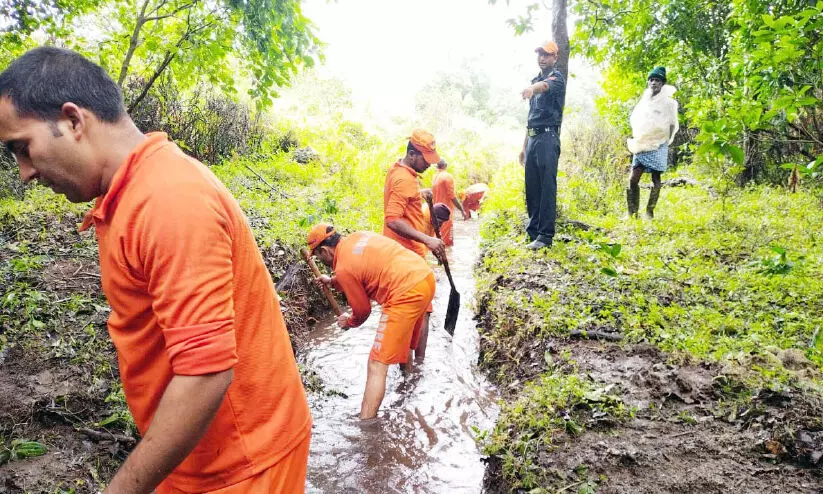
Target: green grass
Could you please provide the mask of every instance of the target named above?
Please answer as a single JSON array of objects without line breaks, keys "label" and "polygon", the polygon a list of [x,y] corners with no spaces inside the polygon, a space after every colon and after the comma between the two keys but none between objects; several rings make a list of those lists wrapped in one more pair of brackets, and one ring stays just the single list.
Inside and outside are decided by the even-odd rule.
[{"label": "green grass", "polygon": [[503,405],[498,423],[491,433],[481,435],[485,454],[500,456],[505,474],[512,480],[516,479],[516,486],[525,489],[533,489],[545,484],[549,473],[538,464],[537,458],[543,453],[549,453],[568,438],[582,434],[588,427],[597,427],[597,423],[604,420],[615,421],[633,417],[634,410],[624,404],[617,394],[613,394],[610,388],[599,386],[589,378],[575,374],[556,371],[542,374],[538,379],[527,384],[516,400]]},{"label": "green grass", "polygon": [[[522,250],[521,218],[505,212],[486,220],[483,231],[487,242],[479,278],[481,292],[513,273],[531,274],[545,286],[531,297],[528,306],[539,315],[539,323],[525,330],[538,337],[567,334],[572,329],[616,328],[632,342],[647,341],[669,352],[682,352],[697,358],[715,361],[739,360],[775,349],[798,349],[819,368],[823,368],[823,348],[818,327],[823,327],[823,279],[820,274],[823,249],[817,232],[823,231],[817,196],[808,193],[792,194],[765,187],[753,187],[735,193],[727,212],[704,191],[693,188],[664,189],[657,219],[652,222],[643,220],[619,221],[616,217],[622,213],[618,203],[610,216],[583,215],[573,218],[606,228],[601,232],[586,232],[571,228],[561,228],[560,240],[551,250],[535,255]],[[511,305],[510,299],[526,296],[502,290],[493,291],[493,302]],[[780,373],[780,365],[768,365],[758,370],[769,379]],[[621,246],[617,255],[607,246]]]},{"label": "green grass", "polygon": [[[553,248],[537,253],[525,251],[523,170],[515,166],[500,169],[493,179],[481,231],[483,254],[476,271],[478,308],[483,316],[481,366],[507,391],[496,428],[479,434],[486,453],[502,460],[503,475],[511,488],[531,489],[553,485],[552,473],[540,465],[539,455],[585,429],[593,407],[608,406],[606,413],[620,420],[633,416],[620,400],[617,390],[610,401],[591,403],[584,397],[599,385],[574,370],[560,374],[556,365],[529,378],[528,368],[543,356],[529,352],[529,348],[544,348],[543,341],[566,337],[574,330],[621,332],[624,344],[647,342],[666,352],[673,361],[714,362],[723,371],[716,385],[726,398],[718,406],[732,411],[763,387],[778,391],[792,388],[821,393],[823,362],[823,221],[821,191],[813,188],[793,194],[784,189],[762,186],[731,188],[700,177],[722,193],[714,195],[704,187],[663,188],[655,220],[625,219],[625,185],[616,159],[584,164],[567,155],[559,173],[559,227]],[[673,419],[691,425],[696,419],[685,411]],[[595,227],[586,231],[567,223],[570,219]],[[664,177],[693,173],[689,168]],[[558,410],[577,410],[580,415],[564,414]]]}]

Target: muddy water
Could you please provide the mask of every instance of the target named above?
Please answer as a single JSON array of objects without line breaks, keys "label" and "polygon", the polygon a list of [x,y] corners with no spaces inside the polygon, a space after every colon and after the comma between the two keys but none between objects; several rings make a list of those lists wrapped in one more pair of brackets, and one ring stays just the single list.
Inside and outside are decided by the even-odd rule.
[{"label": "muddy water", "polygon": [[472,311],[474,287],[471,268],[478,254],[477,220],[455,223],[455,247],[449,251],[450,264],[462,304],[454,338],[450,338],[442,328],[449,291],[448,281],[441,267],[435,268],[438,283],[425,362],[404,376],[395,365],[390,368],[386,393],[378,418],[363,422],[358,418],[366,377],[366,364],[380,314],[377,306],[364,326],[344,332],[332,324],[314,331],[305,362],[320,375],[327,387],[344,395],[310,396],[314,423],[306,490],[311,493],[475,493],[481,492],[484,469],[480,453],[472,436],[472,425],[484,429],[491,427],[497,414],[495,391],[476,369],[478,338]]}]

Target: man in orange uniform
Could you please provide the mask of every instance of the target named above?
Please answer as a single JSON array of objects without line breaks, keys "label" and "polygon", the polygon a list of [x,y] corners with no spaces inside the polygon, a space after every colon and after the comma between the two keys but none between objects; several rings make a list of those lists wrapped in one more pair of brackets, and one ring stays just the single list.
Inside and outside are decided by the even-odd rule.
[{"label": "man in orange uniform", "polygon": [[489,191],[488,185],[481,183],[476,183],[466,188],[466,189],[461,195],[461,200],[464,210],[470,219],[472,211],[479,211],[482,203],[485,198],[485,194]]},{"label": "man in orange uniform", "polygon": [[37,180],[76,203],[97,200],[81,228],[96,227],[103,288],[112,309],[107,327],[118,352],[119,368],[126,399],[142,438],[105,490],[109,493],[181,493],[185,492],[256,493],[303,492],[311,428],[310,413],[273,284],[243,213],[229,192],[205,166],[186,155],[163,134],[142,134],[127,115],[119,88],[100,67],[71,51],[43,46],[26,53],[0,74],[0,139],[16,157],[23,181]]},{"label": "man in orange uniform", "polygon": [[[405,247],[425,258],[427,249],[432,251],[439,260],[445,256],[445,245],[440,239],[426,234],[426,224],[423,216],[418,175],[440,160],[433,135],[422,129],[415,129],[409,139],[406,155],[391,166],[387,175],[384,190],[384,220],[383,235],[396,241]],[[415,360],[422,361],[425,357],[429,324],[429,315],[433,309],[429,307],[422,328],[418,346],[415,350]]]},{"label": "man in orange uniform", "polygon": [[422,208],[424,220],[426,227],[424,233],[430,236],[436,236],[432,220],[437,223],[438,227],[445,221],[447,221],[450,217],[451,212],[447,206],[441,203],[433,204],[433,208],[435,213],[433,219],[429,209],[428,204],[433,201],[433,196],[430,188],[425,188],[420,191],[421,198],[423,199]]},{"label": "man in orange uniform", "polygon": [[450,173],[446,171],[448,164],[443,160],[439,160],[436,166],[438,170],[433,179],[432,184],[433,200],[438,203],[442,203],[449,207],[450,213],[450,219],[444,222],[440,226],[440,236],[446,246],[454,246],[453,233],[453,227],[454,207],[460,210],[464,220],[468,219],[459,198],[455,194],[454,178]]},{"label": "man in orange uniform", "polygon": [[357,232],[345,237],[336,232],[332,225],[323,223],[313,226],[307,237],[307,242],[312,253],[334,270],[334,277],[320,276],[316,281],[344,292],[352,311],[338,316],[338,324],[343,328],[359,327],[371,313],[370,299],[382,305],[382,312],[375,339],[369,357],[366,387],[361,407],[361,420],[375,417],[384,396],[388,365],[408,363],[410,350],[417,346],[427,309],[433,298],[435,290],[434,275],[425,260],[389,238],[370,232]]}]

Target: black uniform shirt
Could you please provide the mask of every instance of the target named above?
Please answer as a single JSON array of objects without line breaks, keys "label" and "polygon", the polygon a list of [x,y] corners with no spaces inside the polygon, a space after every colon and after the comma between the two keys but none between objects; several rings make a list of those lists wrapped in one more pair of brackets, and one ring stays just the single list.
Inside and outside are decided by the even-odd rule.
[{"label": "black uniform shirt", "polygon": [[560,126],[562,121],[563,105],[561,97],[565,83],[562,74],[553,67],[545,76],[541,73],[531,80],[532,84],[542,81],[548,82],[549,86],[548,91],[538,94],[534,94],[529,100],[528,128],[540,128]]}]

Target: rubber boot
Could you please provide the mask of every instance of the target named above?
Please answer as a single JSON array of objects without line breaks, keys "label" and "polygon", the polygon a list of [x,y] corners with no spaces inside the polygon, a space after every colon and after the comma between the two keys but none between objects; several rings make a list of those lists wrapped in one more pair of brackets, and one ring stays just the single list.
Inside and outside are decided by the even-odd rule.
[{"label": "rubber boot", "polygon": [[647,218],[652,219],[654,218],[654,210],[657,204],[660,194],[662,186],[657,186],[652,188],[650,194],[649,199],[647,204],[646,213]]},{"label": "rubber boot", "polygon": [[640,191],[639,186],[631,186],[626,189],[627,200],[628,210],[628,214],[629,218],[636,217],[638,212],[639,207]]}]

